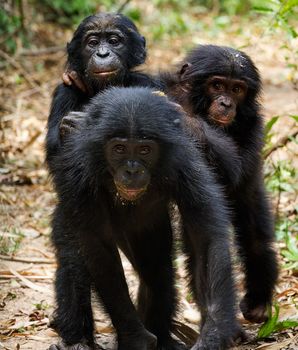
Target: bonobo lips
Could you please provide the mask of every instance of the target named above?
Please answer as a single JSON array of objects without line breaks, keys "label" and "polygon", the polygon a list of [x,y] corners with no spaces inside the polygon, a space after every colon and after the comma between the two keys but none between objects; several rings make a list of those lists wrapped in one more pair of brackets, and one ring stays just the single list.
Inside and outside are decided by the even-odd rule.
[{"label": "bonobo lips", "polygon": [[116,185],[117,190],[121,197],[129,201],[133,201],[141,197],[146,191],[146,186],[145,188],[135,189],[126,188],[118,185]]},{"label": "bonobo lips", "polygon": [[119,69],[116,69],[112,70],[98,70],[93,72],[93,74],[99,76],[104,77],[112,75],[117,74],[118,70]]},{"label": "bonobo lips", "polygon": [[233,119],[234,118],[228,115],[221,115],[214,118],[214,121],[218,124],[222,126],[226,126],[230,124],[231,124],[231,123]]}]

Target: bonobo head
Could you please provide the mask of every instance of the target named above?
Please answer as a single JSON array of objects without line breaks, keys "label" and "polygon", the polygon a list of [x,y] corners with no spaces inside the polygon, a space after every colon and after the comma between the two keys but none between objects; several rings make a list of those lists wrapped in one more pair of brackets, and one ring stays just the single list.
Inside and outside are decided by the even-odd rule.
[{"label": "bonobo head", "polygon": [[159,153],[159,146],[157,142],[151,139],[123,138],[115,137],[108,141],[105,148],[105,153],[116,188],[121,197],[131,201],[135,200],[145,193],[150,182],[151,178],[151,170],[153,170],[157,162]]},{"label": "bonobo head", "polygon": [[251,107],[254,108],[257,103],[256,98],[260,91],[261,85],[259,74],[251,59],[244,53],[231,48],[211,45],[202,45],[191,52],[186,58],[179,73],[180,83],[186,92],[188,97],[188,101],[191,105],[195,114],[199,114],[214,124],[225,127],[231,124],[239,113],[244,112]]},{"label": "bonobo head", "polygon": [[67,46],[68,56],[68,69],[75,71],[88,82],[94,84],[106,84],[112,81],[120,81],[130,69],[143,63],[146,57],[145,44],[145,39],[139,33],[133,22],[123,15],[119,14],[104,13],[100,13],[88,17],[83,20],[75,32],[73,38]]},{"label": "bonobo head", "polygon": [[[62,192],[69,188],[75,188],[79,191],[98,193],[101,189],[105,189],[115,198],[119,197],[129,202],[134,202],[148,194],[158,190],[165,194],[165,188],[169,183],[169,173],[173,172],[179,157],[183,158],[185,154],[184,148],[186,143],[181,122],[182,114],[181,109],[177,104],[170,102],[165,95],[152,89],[139,87],[129,88],[118,88],[114,87],[105,90],[93,97],[83,112],[76,112],[74,119],[75,130],[65,137],[63,145],[64,149],[54,174],[58,173],[56,184],[61,179]],[[70,178],[77,182],[70,185],[64,182]],[[67,175],[59,176],[60,172],[66,172]],[[78,118],[78,113],[81,113],[83,118]],[[72,113],[66,117],[72,119]],[[73,171],[73,176],[68,175]]]}]

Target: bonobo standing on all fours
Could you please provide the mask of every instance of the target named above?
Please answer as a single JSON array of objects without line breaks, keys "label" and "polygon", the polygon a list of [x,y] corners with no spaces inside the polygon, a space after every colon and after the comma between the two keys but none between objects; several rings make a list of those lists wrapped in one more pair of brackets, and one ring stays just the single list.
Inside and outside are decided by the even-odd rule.
[{"label": "bonobo standing on all fours", "polygon": [[[76,122],[76,128],[66,136],[53,166],[54,182],[59,198],[53,221],[53,237],[58,265],[56,279],[57,307],[54,324],[63,340],[59,345],[51,345],[51,350],[95,349],[93,334],[93,321],[90,294],[93,287],[111,318],[117,333],[119,350],[184,350],[184,346],[171,337],[172,321],[175,314],[176,294],[174,287],[173,252],[173,237],[168,209],[169,201],[176,201],[182,218],[182,234],[185,252],[188,257],[187,265],[195,299],[200,309],[202,316],[200,337],[192,350],[213,350],[226,349],[242,332],[236,320],[235,299],[229,250],[229,219],[221,189],[193,141],[185,131],[183,125],[183,115],[179,107],[149,88],[112,88],[94,97]],[[117,246],[125,253],[140,277],[137,311],[131,302]]]}]

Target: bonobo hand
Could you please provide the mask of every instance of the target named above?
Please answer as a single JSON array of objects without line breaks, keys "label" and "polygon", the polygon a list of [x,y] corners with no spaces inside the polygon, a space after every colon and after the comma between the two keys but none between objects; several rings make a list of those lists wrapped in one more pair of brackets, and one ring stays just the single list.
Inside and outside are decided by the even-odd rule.
[{"label": "bonobo hand", "polygon": [[260,323],[267,321],[268,317],[268,311],[267,313],[268,306],[271,307],[265,303],[258,303],[254,300],[259,300],[256,298],[250,297],[249,295],[245,295],[243,299],[241,300],[240,304],[240,308],[245,319],[251,322]]},{"label": "bonobo hand", "polygon": [[84,123],[86,116],[87,115],[83,112],[79,112],[73,111],[67,115],[62,118],[59,128],[60,136],[62,138],[64,138],[67,134],[71,133],[74,129],[79,129]]},{"label": "bonobo hand", "polygon": [[155,350],[157,345],[157,339],[155,335],[146,330],[145,330],[140,333],[134,333],[119,335],[118,333],[118,350]]},{"label": "bonobo hand", "polygon": [[96,344],[92,345],[87,345],[85,341],[82,341],[82,342],[75,344],[71,345],[67,345],[63,342],[59,342],[59,344],[52,344],[49,348],[48,350],[103,350],[103,348]]},{"label": "bonobo hand", "polygon": [[227,326],[221,324],[217,326],[213,320],[207,320],[203,327],[201,331],[200,337],[196,344],[190,350],[224,350],[228,349],[238,343],[239,341],[243,341],[247,339],[245,332],[241,328],[238,324]]},{"label": "bonobo hand", "polygon": [[62,75],[62,79],[64,84],[68,86],[69,86],[73,85],[84,93],[88,95],[92,95],[92,91],[89,90],[88,87],[81,78],[76,71],[67,69]]}]

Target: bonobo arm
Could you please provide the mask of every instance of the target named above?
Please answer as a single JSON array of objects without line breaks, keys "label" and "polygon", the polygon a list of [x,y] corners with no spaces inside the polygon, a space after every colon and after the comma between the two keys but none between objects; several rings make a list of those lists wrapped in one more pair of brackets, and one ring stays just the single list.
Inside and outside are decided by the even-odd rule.
[{"label": "bonobo arm", "polygon": [[181,164],[179,175],[179,181],[176,200],[181,214],[183,226],[183,236],[185,247],[185,251],[188,256],[188,268],[195,297],[202,315],[201,336],[191,350],[216,349],[226,349],[237,338],[242,334],[236,319],[235,304],[235,296],[229,249],[229,217],[226,209],[221,187],[216,182],[213,175],[200,157],[200,153],[187,145],[188,150],[184,150],[184,160],[178,159]]},{"label": "bonobo arm", "polygon": [[52,158],[56,155],[61,145],[60,127],[62,119],[65,116],[71,111],[80,111],[83,105],[87,103],[89,98],[83,93],[78,89],[74,87],[65,86],[64,84],[60,84],[55,90],[54,93],[47,127],[48,129],[46,139],[46,159],[49,164]]},{"label": "bonobo arm", "polygon": [[210,166],[216,169],[216,173],[219,174],[221,182],[227,185],[234,187],[238,185],[242,175],[242,163],[238,148],[236,144],[231,137],[227,136],[222,130],[209,124],[200,118],[185,116],[184,124],[187,132],[192,137],[204,154],[207,161]]}]

